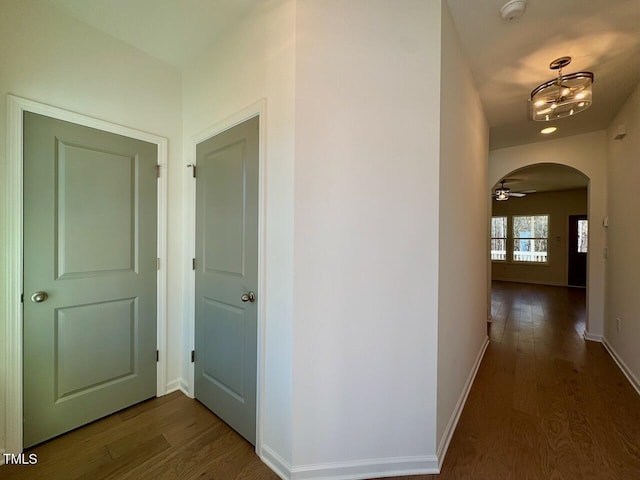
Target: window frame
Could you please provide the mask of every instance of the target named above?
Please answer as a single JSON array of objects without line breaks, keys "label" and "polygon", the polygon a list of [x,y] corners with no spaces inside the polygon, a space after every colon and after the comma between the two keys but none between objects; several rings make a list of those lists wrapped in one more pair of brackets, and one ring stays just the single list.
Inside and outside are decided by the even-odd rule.
[{"label": "window frame", "polygon": [[[550,214],[546,213],[544,214],[528,214],[508,215],[511,219],[511,230],[508,232],[511,234],[509,246],[510,246],[511,259],[511,263],[521,265],[549,265],[549,254],[550,222]],[[529,237],[516,237],[514,229],[515,227],[515,217],[523,218],[521,217],[546,217],[547,237],[537,237],[533,236]],[[544,261],[520,260],[516,260],[515,242],[518,240],[524,240],[531,241],[542,240],[546,241],[546,256]]]},{"label": "window frame", "polygon": [[[582,255],[588,254],[589,246],[588,242],[589,240],[589,219],[588,217],[584,219],[577,219],[577,236],[578,244],[577,244],[575,253]],[[584,251],[581,248],[581,230],[580,225],[582,221],[586,225]]]},{"label": "window frame", "polygon": [[[492,215],[491,220],[490,243],[490,258],[492,262],[503,263],[507,263],[509,259],[509,215]],[[494,259],[492,255],[492,246],[493,240],[504,240],[505,250],[505,259]],[[505,222],[505,228],[504,226],[505,236],[503,237],[493,237],[493,220],[497,218],[504,218]]]},{"label": "window frame", "polygon": [[[491,222],[490,228],[489,254],[491,263],[530,266],[548,266],[550,257],[549,248],[549,244],[551,236],[550,230],[551,222],[551,215],[548,213],[541,213],[537,214],[504,214],[491,216],[492,223],[494,218],[506,218],[506,237],[493,237],[493,227]],[[519,238],[514,236],[513,227],[515,217],[547,217],[547,237],[526,237]],[[546,259],[545,261],[514,260],[514,240],[546,240],[547,244]],[[506,251],[504,260],[492,258],[491,251],[492,253],[491,244],[493,240],[505,240]]]}]

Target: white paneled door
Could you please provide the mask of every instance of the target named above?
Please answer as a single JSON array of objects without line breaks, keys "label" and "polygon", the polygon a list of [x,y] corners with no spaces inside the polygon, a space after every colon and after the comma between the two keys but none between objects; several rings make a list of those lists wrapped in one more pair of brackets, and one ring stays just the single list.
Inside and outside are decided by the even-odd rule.
[{"label": "white paneled door", "polygon": [[24,446],[28,447],[156,395],[156,334],[157,180],[156,175],[157,145],[32,113],[24,113],[24,376]]},{"label": "white paneled door", "polygon": [[258,262],[258,141],[259,117],[254,117],[197,145],[196,152],[197,165],[196,186],[195,333],[195,397],[251,443],[255,445],[256,437],[257,320]]}]

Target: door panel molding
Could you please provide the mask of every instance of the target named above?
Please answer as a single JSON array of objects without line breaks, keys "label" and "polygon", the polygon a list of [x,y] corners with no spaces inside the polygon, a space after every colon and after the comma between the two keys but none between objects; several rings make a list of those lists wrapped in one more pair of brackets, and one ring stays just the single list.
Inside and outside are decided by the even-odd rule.
[{"label": "door panel molding", "polygon": [[[192,136],[190,142],[186,145],[185,168],[196,164],[196,145],[254,117],[259,116],[258,161],[258,279],[257,300],[257,378],[256,401],[256,438],[255,449],[259,457],[263,457],[263,443],[262,434],[263,430],[264,408],[265,322],[266,317],[265,286],[266,273],[265,248],[266,215],[265,186],[266,159],[265,139],[266,99],[262,99]],[[184,192],[187,209],[185,217],[185,256],[183,262],[186,282],[185,287],[185,298],[189,299],[185,305],[187,322],[186,330],[190,342],[185,347],[185,351],[195,350],[195,272],[192,268],[191,259],[195,258],[196,230],[196,181],[191,175],[185,175]],[[188,396],[194,397],[194,364],[190,362],[188,377]]]},{"label": "door panel molding", "polygon": [[[6,290],[6,370],[7,374],[6,393],[7,400],[5,413],[6,427],[6,453],[19,454],[23,449],[23,383],[22,372],[23,368],[22,305],[21,299],[23,279],[22,265],[23,261],[23,151],[23,112],[30,112],[151,143],[157,145],[158,153],[157,163],[163,173],[158,180],[157,255],[161,260],[161,266],[167,266],[167,174],[168,140],[162,137],[9,94],[7,100],[7,189],[6,193],[7,209],[6,227],[7,231],[6,256],[7,267],[5,272]],[[160,360],[157,364],[157,396],[165,395],[167,389],[166,371],[167,367],[166,342],[166,267],[157,271],[157,347],[160,352]]]},{"label": "door panel molding", "polygon": [[[53,367],[55,372],[54,403],[66,401],[88,391],[93,391],[136,375],[136,364],[135,337],[139,321],[138,300],[135,296],[130,298],[104,301],[80,305],[69,305],[55,310],[54,363]],[[120,329],[120,333],[128,337],[128,344],[117,345],[122,349],[114,365],[113,358],[102,347],[108,343],[103,340],[114,334],[109,330],[115,327]],[[83,327],[99,332],[100,344],[89,345],[85,338],[78,338],[73,335],[74,323],[84,322]],[[82,367],[95,361],[94,371],[88,372]],[[110,324],[105,321],[109,316],[117,320]],[[93,310],[95,315],[86,315],[87,310]],[[78,355],[79,348],[83,353]],[[78,382],[79,376],[83,381]],[[90,378],[87,374],[94,374]],[[78,315],[84,312],[84,316]]]}]

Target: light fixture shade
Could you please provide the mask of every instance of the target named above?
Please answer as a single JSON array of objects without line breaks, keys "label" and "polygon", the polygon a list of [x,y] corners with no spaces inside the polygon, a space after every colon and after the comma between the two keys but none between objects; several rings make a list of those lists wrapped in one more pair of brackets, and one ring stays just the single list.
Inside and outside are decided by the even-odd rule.
[{"label": "light fixture shade", "polygon": [[562,67],[568,65],[571,61],[570,57],[562,57],[550,63],[550,68],[560,70],[557,78],[541,84],[531,92],[530,104],[533,121],[550,121],[574,115],[588,108],[592,103],[592,86],[594,78],[593,72],[579,72],[566,75],[562,75]]},{"label": "light fixture shade", "polygon": [[500,187],[495,189],[495,199],[498,201],[503,201],[508,200],[510,192],[510,189],[503,186],[503,182],[502,182]]}]

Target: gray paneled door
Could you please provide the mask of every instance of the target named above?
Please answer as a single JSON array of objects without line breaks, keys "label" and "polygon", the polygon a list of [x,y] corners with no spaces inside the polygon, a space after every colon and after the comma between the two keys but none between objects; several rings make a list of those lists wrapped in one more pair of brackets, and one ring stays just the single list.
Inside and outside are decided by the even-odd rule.
[{"label": "gray paneled door", "polygon": [[24,446],[28,447],[156,395],[156,293],[157,212],[156,145],[31,113],[24,114]]},{"label": "gray paneled door", "polygon": [[254,117],[197,145],[196,213],[195,334],[195,397],[251,443],[255,445],[256,431],[257,323],[256,295],[258,283],[258,117]]}]

